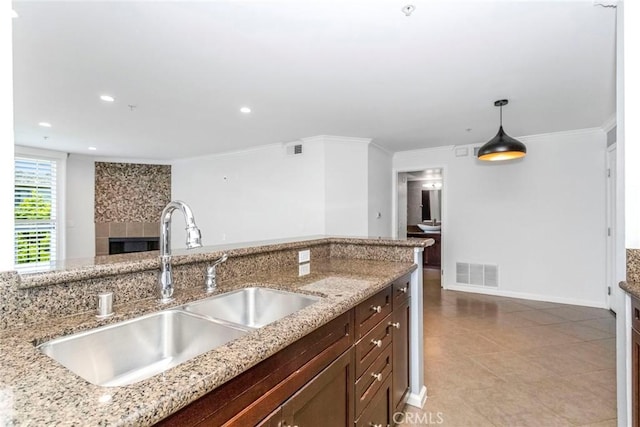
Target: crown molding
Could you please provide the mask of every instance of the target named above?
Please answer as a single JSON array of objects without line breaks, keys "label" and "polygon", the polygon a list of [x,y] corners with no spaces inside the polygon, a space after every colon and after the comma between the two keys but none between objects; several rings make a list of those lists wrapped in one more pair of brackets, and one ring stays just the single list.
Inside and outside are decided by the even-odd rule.
[{"label": "crown molding", "polygon": [[609,117],[601,126],[602,129],[607,133],[613,129],[617,124],[617,116],[615,113]]},{"label": "crown molding", "polygon": [[372,140],[371,138],[347,137],[343,136],[331,135],[318,135],[310,137],[302,138],[301,137],[301,141],[306,142],[336,142],[355,143],[359,143],[370,144]]}]

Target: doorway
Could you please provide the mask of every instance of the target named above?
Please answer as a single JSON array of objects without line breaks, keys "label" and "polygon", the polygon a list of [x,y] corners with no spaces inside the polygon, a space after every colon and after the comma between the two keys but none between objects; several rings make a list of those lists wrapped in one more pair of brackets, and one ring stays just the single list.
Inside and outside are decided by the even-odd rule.
[{"label": "doorway", "polygon": [[[443,199],[444,188],[443,167],[434,167],[421,170],[397,172],[397,196],[396,200],[397,206],[396,215],[397,237],[402,238],[434,238],[435,244],[426,248],[423,254],[424,268],[435,270],[441,270],[442,262]],[[434,272],[440,275],[440,271]]]}]

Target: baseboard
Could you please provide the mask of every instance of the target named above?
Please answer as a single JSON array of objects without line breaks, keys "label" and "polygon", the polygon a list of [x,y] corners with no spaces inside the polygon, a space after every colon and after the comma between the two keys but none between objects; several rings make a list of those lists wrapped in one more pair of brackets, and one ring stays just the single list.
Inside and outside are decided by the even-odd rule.
[{"label": "baseboard", "polygon": [[423,386],[419,393],[418,394],[414,393],[409,393],[408,399],[407,400],[407,404],[418,408],[423,408],[426,402],[427,396],[427,391],[426,386]]},{"label": "baseboard", "polygon": [[483,294],[506,297],[548,302],[565,304],[583,306],[596,308],[609,309],[605,302],[600,302],[570,298],[557,297],[546,295],[525,293],[510,291],[506,291],[498,289],[472,285],[459,285],[457,284],[444,286],[444,289],[457,291]]}]

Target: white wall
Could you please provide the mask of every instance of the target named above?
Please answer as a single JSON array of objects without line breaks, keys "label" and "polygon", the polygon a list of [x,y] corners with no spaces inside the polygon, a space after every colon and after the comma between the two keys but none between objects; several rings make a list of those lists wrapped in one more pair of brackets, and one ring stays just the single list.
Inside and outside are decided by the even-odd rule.
[{"label": "white wall", "polygon": [[83,258],[95,256],[95,225],[94,221],[95,183],[95,157],[71,153],[67,159],[67,183],[66,214],[67,218],[66,241],[66,258]]},{"label": "white wall", "polygon": [[455,157],[452,147],[395,153],[392,166],[398,171],[419,170],[435,166],[444,166],[446,189],[443,193],[443,286],[455,287],[455,262],[462,262],[499,265],[499,294],[604,307],[606,302],[605,281],[605,160],[606,134],[601,130],[588,130],[519,138],[529,147],[526,159],[509,163],[482,163],[473,157]]},{"label": "white wall", "polygon": [[374,144],[369,144],[368,149],[368,231],[367,235],[373,237],[390,237],[392,234],[392,171],[392,154]]},{"label": "white wall", "polygon": [[366,139],[331,137],[321,137],[325,152],[325,169],[324,173],[325,181],[325,234],[333,235],[368,236],[368,230],[368,147],[370,140]]},{"label": "white wall", "polygon": [[408,213],[408,187],[407,174],[402,172],[397,174],[396,181],[396,190],[397,197],[395,215],[395,222],[397,223],[397,227],[395,230],[395,236],[402,239],[407,237]]},{"label": "white wall", "polygon": [[12,20],[11,15],[12,7],[11,2],[0,2],[0,61],[3,65],[0,74],[0,118],[0,167],[0,203],[3,207],[0,211],[0,271],[13,269],[14,214],[13,209],[14,152],[13,115],[12,46]]},{"label": "white wall", "polygon": [[[379,149],[370,150],[369,139],[326,136],[304,138],[297,142],[303,145],[303,155],[287,155],[285,146],[281,144],[266,145],[250,150],[175,161],[172,167],[172,198],[184,201],[192,207],[203,236],[203,244],[209,245],[315,235],[386,236],[391,235],[391,160],[388,154]],[[184,247],[181,220],[175,220],[172,229],[174,247]],[[376,219],[377,212],[381,213],[381,219]]]},{"label": "white wall", "polygon": [[[325,186],[324,171],[324,147],[320,144],[305,142],[303,155],[287,156],[284,147],[279,144],[264,146],[251,150],[175,161],[172,166],[172,198],[181,200],[190,205],[196,217],[196,222],[201,229],[204,245],[212,245],[227,242],[241,242],[310,235],[324,234],[325,226],[324,203]],[[175,219],[173,232],[173,247],[184,247],[183,237],[184,233],[181,219]]]}]

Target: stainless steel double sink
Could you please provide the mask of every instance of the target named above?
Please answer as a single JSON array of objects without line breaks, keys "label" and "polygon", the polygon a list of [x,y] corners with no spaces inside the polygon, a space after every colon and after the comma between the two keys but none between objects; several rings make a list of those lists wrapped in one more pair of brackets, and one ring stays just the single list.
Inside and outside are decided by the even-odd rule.
[{"label": "stainless steel double sink", "polygon": [[165,371],[195,357],[306,307],[320,300],[318,297],[258,287],[252,287],[218,295],[174,308],[129,320],[52,340],[39,345],[38,349],[90,383],[106,387],[129,385]]}]

